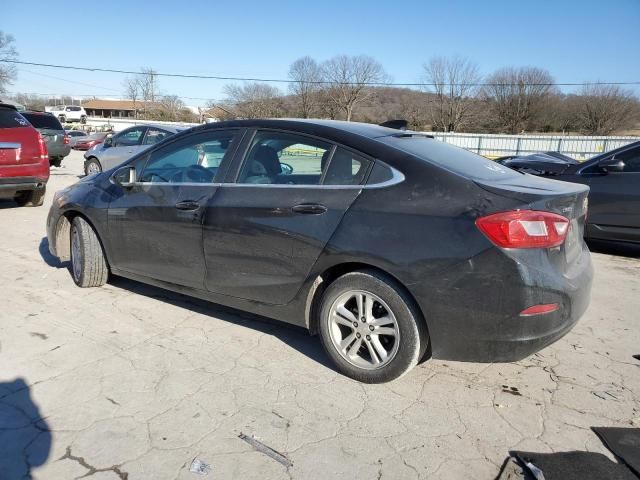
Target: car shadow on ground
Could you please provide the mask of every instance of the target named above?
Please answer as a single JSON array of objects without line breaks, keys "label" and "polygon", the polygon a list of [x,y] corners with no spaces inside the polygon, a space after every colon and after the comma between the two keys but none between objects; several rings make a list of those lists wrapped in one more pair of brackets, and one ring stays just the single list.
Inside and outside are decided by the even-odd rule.
[{"label": "car shadow on ground", "polygon": [[306,329],[265,317],[199,299],[117,276],[110,276],[109,284],[136,294],[162,301],[191,311],[203,315],[210,316],[223,321],[248,328],[274,336],[287,345],[327,368],[336,371],[333,365],[323,349],[318,337],[309,335]]},{"label": "car shadow on ground", "polygon": [[599,253],[632,258],[640,258],[640,245],[613,243],[592,240],[588,240],[587,242],[590,252]]},{"label": "car shadow on ground", "polygon": [[[115,276],[110,276],[109,283],[114,286],[141,295],[175,305],[203,315],[214,317],[221,320],[272,335],[296,350],[322,365],[334,371],[333,365],[321,346],[319,338],[310,336],[305,329],[257,315],[216,304],[124,278]],[[69,268],[70,262],[62,262],[49,252],[48,238],[44,237],[40,242],[39,249],[40,256],[48,266],[55,268]],[[74,281],[69,277],[69,281]]]},{"label": "car shadow on ground", "polygon": [[0,199],[0,210],[4,209],[15,208],[20,208],[15,201],[11,198],[4,198]]},{"label": "car shadow on ground", "polygon": [[31,479],[31,469],[44,464],[48,458],[51,451],[52,435],[36,404],[31,397],[30,389],[24,379],[18,378],[10,382],[0,382],[0,446],[0,477],[4,479]]},{"label": "car shadow on ground", "polygon": [[48,266],[56,268],[69,268],[71,262],[62,262],[56,257],[51,254],[49,250],[49,244],[48,240],[45,236],[41,241],[39,245],[39,253],[41,257],[45,262]]}]

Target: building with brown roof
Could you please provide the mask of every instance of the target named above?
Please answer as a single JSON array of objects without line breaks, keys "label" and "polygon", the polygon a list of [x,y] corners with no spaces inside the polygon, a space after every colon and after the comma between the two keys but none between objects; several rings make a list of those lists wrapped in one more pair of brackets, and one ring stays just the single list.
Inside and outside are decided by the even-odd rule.
[{"label": "building with brown roof", "polygon": [[139,101],[134,102],[130,100],[109,100],[96,99],[87,101],[82,105],[86,111],[88,116],[92,117],[113,118],[135,118],[146,109],[154,108],[156,105],[149,102]]}]

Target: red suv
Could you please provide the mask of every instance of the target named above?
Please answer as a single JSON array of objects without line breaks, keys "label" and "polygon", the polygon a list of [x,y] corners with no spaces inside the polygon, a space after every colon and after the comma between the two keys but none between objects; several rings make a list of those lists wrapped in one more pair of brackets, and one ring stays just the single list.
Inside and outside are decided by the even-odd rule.
[{"label": "red suv", "polygon": [[43,139],[39,132],[19,113],[13,105],[0,104],[0,197],[13,198],[21,206],[39,206],[43,204],[46,186],[49,176],[49,161],[47,149]]}]

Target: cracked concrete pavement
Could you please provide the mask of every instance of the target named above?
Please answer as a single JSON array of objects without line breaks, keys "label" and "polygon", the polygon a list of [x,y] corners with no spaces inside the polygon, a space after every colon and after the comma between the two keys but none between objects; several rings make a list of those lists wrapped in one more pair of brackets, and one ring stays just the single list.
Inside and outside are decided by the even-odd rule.
[{"label": "cracked concrete pavement", "polygon": [[[587,450],[610,455],[589,426],[640,426],[640,362],[632,357],[640,352],[640,259],[593,254],[596,273],[591,306],[573,331],[557,343],[524,361],[508,364],[471,364],[430,360],[398,381],[384,385],[362,385],[333,372],[317,340],[294,328],[116,277],[102,289],[77,289],[65,267],[47,253],[44,221],[53,192],[77,180],[81,170],[81,155],[76,151],[52,175],[44,208],[18,209],[9,201],[0,201],[0,282],[0,473],[1,478],[69,479],[82,477],[97,480],[199,478],[188,470],[194,457],[212,465],[209,478],[312,479],[316,478],[417,479],[494,478],[509,450],[550,451]],[[251,436],[290,459],[289,469],[237,437],[242,433]]]}]

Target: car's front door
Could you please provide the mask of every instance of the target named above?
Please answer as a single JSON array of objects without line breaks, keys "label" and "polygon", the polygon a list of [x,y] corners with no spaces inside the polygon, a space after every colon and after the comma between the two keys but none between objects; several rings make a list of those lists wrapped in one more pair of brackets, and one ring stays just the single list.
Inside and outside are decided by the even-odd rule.
[{"label": "car's front door", "polygon": [[257,132],[253,138],[247,140],[246,153],[232,183],[222,184],[210,201],[204,224],[204,247],[207,270],[206,287],[211,292],[273,304],[287,304],[295,295],[346,212],[360,192],[370,161],[355,153],[327,142],[298,134],[265,130]]},{"label": "car's front door", "polygon": [[212,130],[186,136],[143,155],[136,163],[137,181],[131,188],[116,187],[114,198],[110,203],[108,211],[108,222],[112,256],[111,261],[117,269],[164,281],[196,288],[204,289],[205,267],[203,256],[202,231],[202,217],[209,199],[217,191],[216,176],[222,173],[218,165],[210,166],[207,161],[207,151],[214,149],[220,152],[221,163],[232,155],[237,143],[238,130]]},{"label": "car's front door", "polygon": [[132,157],[140,150],[142,141],[148,127],[142,126],[130,128],[122,131],[112,137],[110,146],[103,146],[99,160],[102,166],[103,171],[110,169]]},{"label": "car's front door", "polygon": [[638,147],[615,155],[615,160],[621,160],[625,163],[622,171],[604,171],[597,165],[590,166],[582,171],[583,182],[590,185],[588,223],[588,236],[592,238],[598,238],[621,241],[640,241],[640,147]]}]

